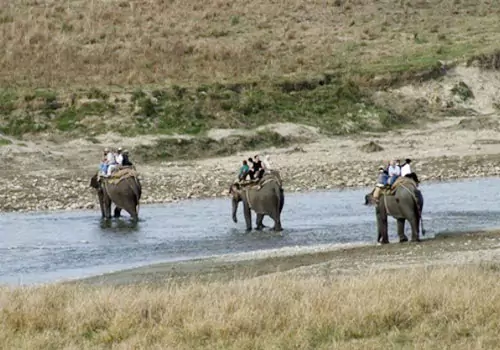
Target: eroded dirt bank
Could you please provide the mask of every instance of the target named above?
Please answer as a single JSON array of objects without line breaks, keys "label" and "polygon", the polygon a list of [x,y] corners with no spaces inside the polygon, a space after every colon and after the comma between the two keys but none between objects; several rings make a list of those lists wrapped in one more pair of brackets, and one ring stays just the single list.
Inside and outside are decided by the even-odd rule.
[{"label": "eroded dirt bank", "polygon": [[[422,181],[494,176],[500,174],[500,125],[497,98],[500,87],[500,73],[472,67],[459,66],[448,72],[444,78],[377,92],[377,98],[389,101],[396,107],[404,108],[408,100],[426,105],[427,119],[404,130],[397,130],[384,133],[367,133],[338,137],[326,137],[318,128],[286,123],[267,125],[267,129],[280,135],[309,141],[290,145],[285,148],[271,148],[241,152],[231,156],[187,161],[157,162],[135,162],[143,183],[143,203],[162,203],[191,198],[226,196],[229,185],[235,178],[242,160],[257,154],[270,154],[273,166],[281,171],[286,192],[291,192],[373,185],[376,179],[378,166],[390,159],[412,158],[412,167]],[[112,133],[96,137],[60,142],[49,141],[51,138],[15,140],[1,135],[0,155],[5,163],[0,184],[0,211],[15,211],[91,209],[98,210],[95,193],[89,186],[89,179],[96,171],[103,148],[121,146],[131,150],[148,144],[158,148],[158,137],[143,135],[136,138],[126,138]],[[223,129],[210,131],[208,136],[213,139],[220,139],[235,133],[244,134],[249,132]],[[455,90],[457,86],[464,89],[458,96]],[[137,160],[131,152],[132,162]],[[373,142],[376,147],[366,147]],[[447,116],[441,114],[448,109]]]},{"label": "eroded dirt bank", "polygon": [[[191,198],[226,196],[230,183],[235,179],[241,160],[255,154],[270,154],[273,165],[281,171],[286,191],[291,192],[373,185],[376,178],[376,167],[392,158],[412,158],[414,169],[422,181],[437,180],[447,180],[471,177],[496,176],[500,171],[500,142],[500,132],[495,130],[475,130],[465,129],[460,126],[460,119],[450,119],[417,132],[410,130],[393,132],[382,135],[362,135],[351,137],[326,138],[319,136],[315,143],[301,144],[285,149],[268,149],[243,153],[234,156],[193,161],[150,163],[146,164],[136,163],[144,187],[142,203],[162,203]],[[0,211],[21,211],[75,209],[98,209],[94,191],[89,186],[89,180],[96,169],[102,146],[78,140],[61,145],[27,143],[4,146],[0,148],[7,165],[2,171],[3,180],[0,184]],[[103,136],[103,145],[129,145],[137,141],[124,139],[111,135]],[[372,140],[384,149],[378,152],[365,152],[361,147]]]}]

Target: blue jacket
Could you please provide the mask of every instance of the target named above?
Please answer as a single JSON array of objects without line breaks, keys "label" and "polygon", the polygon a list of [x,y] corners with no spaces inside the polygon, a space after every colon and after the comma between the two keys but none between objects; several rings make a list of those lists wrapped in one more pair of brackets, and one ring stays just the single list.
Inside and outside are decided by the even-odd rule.
[{"label": "blue jacket", "polygon": [[389,177],[385,172],[381,172],[383,173],[380,173],[377,179],[377,184],[380,184],[387,185]]}]

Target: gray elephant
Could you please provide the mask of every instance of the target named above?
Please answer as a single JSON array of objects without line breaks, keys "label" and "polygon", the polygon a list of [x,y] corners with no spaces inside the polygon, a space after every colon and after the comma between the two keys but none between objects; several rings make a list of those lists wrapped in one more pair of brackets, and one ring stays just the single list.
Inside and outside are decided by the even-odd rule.
[{"label": "gray elephant", "polygon": [[260,230],[264,228],[263,221],[264,216],[267,215],[272,218],[275,224],[273,230],[278,231],[282,231],[281,218],[281,214],[284,204],[284,192],[281,184],[281,180],[278,173],[275,172],[274,174],[266,175],[256,184],[244,184],[236,183],[231,186],[229,191],[232,196],[232,217],[234,222],[237,223],[237,210],[239,202],[242,201],[247,232],[252,229],[251,216],[251,210],[255,211],[257,216],[256,223],[256,229]]},{"label": "gray elephant", "polygon": [[99,177],[97,174],[92,177],[90,182],[90,186],[96,189],[101,210],[102,217],[107,219],[111,218],[111,203],[115,204],[114,216],[119,217],[122,209],[126,210],[134,221],[138,220],[139,205],[142,192],[142,187],[138,178],[135,172],[126,172],[110,178]]},{"label": "gray elephant", "polygon": [[394,217],[397,221],[397,229],[400,242],[405,242],[409,240],[404,233],[406,219],[410,223],[412,232],[411,242],[420,242],[419,234],[420,224],[422,229],[422,234],[425,235],[425,231],[423,226],[422,215],[423,206],[424,202],[422,194],[414,180],[409,178],[401,178],[396,185],[393,194],[382,191],[378,203],[373,200],[373,192],[365,196],[365,205],[374,204],[376,213],[378,234],[377,242],[384,244],[389,243],[388,234],[388,216]]}]

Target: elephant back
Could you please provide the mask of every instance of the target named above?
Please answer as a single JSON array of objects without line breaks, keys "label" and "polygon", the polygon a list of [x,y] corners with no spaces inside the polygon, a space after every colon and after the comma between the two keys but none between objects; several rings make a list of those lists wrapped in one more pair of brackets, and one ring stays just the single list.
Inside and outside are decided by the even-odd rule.
[{"label": "elephant back", "polygon": [[105,178],[105,180],[107,183],[115,185],[128,178],[133,177],[138,178],[138,172],[132,167],[124,167],[120,169],[119,169],[111,174],[110,176]]},{"label": "elephant back", "polygon": [[[264,174],[263,179],[255,180],[245,180],[234,183],[233,185],[236,185],[237,188],[246,189],[254,189],[259,190],[265,185],[269,183],[275,182],[279,188],[282,188],[282,181],[279,172],[275,171]],[[231,185],[230,192],[233,190]]]},{"label": "elephant back", "polygon": [[271,170],[263,176],[262,181],[263,182],[265,182],[267,180],[272,180],[276,181],[279,187],[282,188],[282,180],[279,172],[275,170]]},{"label": "elephant back", "polygon": [[280,174],[276,170],[271,172],[267,173],[261,179],[255,180],[244,180],[233,183],[229,189],[229,193],[232,193],[234,185],[238,189],[247,190],[252,189],[259,190],[266,185],[273,182],[277,184],[280,189],[282,189],[282,183]]},{"label": "elephant back", "polygon": [[418,189],[418,188],[417,184],[415,180],[411,178],[402,176],[403,177],[398,177],[397,179],[391,187],[391,191],[394,195],[399,188],[405,188],[409,190],[414,191]]}]

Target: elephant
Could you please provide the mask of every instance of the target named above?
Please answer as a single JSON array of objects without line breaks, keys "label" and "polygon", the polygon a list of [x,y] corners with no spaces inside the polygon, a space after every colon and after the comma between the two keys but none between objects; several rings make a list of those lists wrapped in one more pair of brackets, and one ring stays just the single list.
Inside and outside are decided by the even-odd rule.
[{"label": "elephant", "polygon": [[107,219],[111,218],[111,204],[115,203],[114,217],[120,217],[122,209],[126,210],[134,221],[138,220],[139,205],[142,192],[142,187],[138,178],[134,175],[130,175],[121,179],[117,182],[114,182],[109,179],[100,177],[96,173],[91,179],[90,186],[96,189],[101,210],[102,217]]},{"label": "elephant", "polygon": [[229,192],[232,196],[232,219],[237,224],[237,210],[239,202],[243,201],[244,214],[246,225],[246,231],[252,231],[251,214],[251,210],[255,211],[256,215],[256,229],[261,231],[264,227],[262,220],[266,214],[274,220],[273,230],[278,231],[282,231],[281,218],[281,214],[284,204],[284,193],[279,176],[269,175],[264,175],[259,185],[252,186],[235,183],[230,186]]},{"label": "elephant", "polygon": [[409,241],[404,232],[406,219],[410,223],[412,232],[411,242],[420,242],[419,233],[420,225],[422,231],[422,235],[425,235],[422,218],[422,213],[424,201],[423,196],[416,182],[410,177],[408,178],[402,178],[396,188],[393,195],[381,192],[378,204],[373,200],[373,191],[365,196],[365,205],[374,204],[376,214],[378,235],[377,242],[384,244],[389,243],[388,234],[388,216],[394,217],[397,221],[397,230],[400,243]]}]

